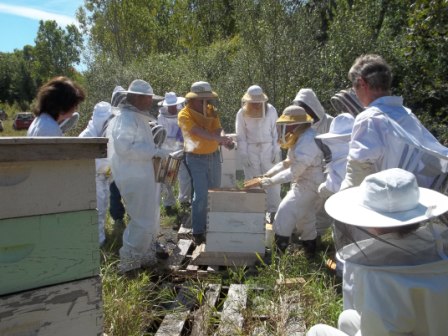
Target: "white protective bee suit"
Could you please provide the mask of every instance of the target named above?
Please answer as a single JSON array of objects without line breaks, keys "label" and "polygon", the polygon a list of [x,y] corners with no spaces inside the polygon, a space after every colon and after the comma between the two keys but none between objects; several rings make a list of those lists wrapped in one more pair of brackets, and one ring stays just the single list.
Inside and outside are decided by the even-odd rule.
[{"label": "white protective bee suit", "polygon": [[[435,176],[448,171],[447,165],[448,159],[448,148],[442,146],[434,136],[427,130],[410,110],[404,107],[402,97],[394,96],[384,96],[373,101],[364,112],[360,113],[355,120],[348,156],[347,173],[341,188],[346,188],[359,185],[365,176],[385,169],[397,167],[413,172],[417,177],[420,186],[431,187]],[[434,154],[422,154],[418,147],[426,149]]]},{"label": "white protective bee suit", "polygon": [[[182,133],[178,125],[177,114],[173,115],[169,114],[167,110],[167,106],[175,105],[180,106],[186,100],[182,97],[176,97],[175,93],[171,92],[165,95],[165,99],[161,103],[162,107],[159,109],[159,113],[157,123],[165,128],[166,132],[167,132],[165,141],[161,147],[171,152],[182,150],[184,145]],[[191,202],[192,187],[191,186],[191,178],[183,160],[179,167],[178,176],[179,190],[178,199],[179,203]],[[174,206],[176,202],[172,185],[162,185],[163,204],[165,207],[170,206]]]},{"label": "white protective bee suit", "polygon": [[[101,246],[105,241],[105,223],[109,200],[109,193],[110,175],[109,177],[110,166],[108,158],[95,159],[96,171],[96,191],[99,229],[99,240]],[[86,128],[80,133],[79,137],[106,137],[105,131],[106,131],[105,125],[112,116],[111,105],[106,102],[98,102],[95,106],[91,117]]]},{"label": "white protective bee suit", "polygon": [[[243,97],[243,104],[251,102],[264,104],[266,111],[255,117],[246,111],[245,105],[239,110],[236,116],[236,124],[237,148],[238,154],[242,161],[245,179],[248,180],[262,175],[272,168],[279,160],[280,154],[280,147],[278,143],[278,137],[276,125],[276,121],[278,117],[277,110],[270,104],[266,103],[267,97],[259,86],[254,85],[249,88],[247,92]],[[281,201],[280,192],[281,185],[278,184],[267,189],[267,212],[272,213],[276,212]]]},{"label": "white protective bee suit", "polygon": [[[262,179],[261,182],[263,188],[269,187],[276,184],[292,182],[291,188],[281,202],[274,221],[274,231],[276,235],[284,237],[290,237],[295,227],[302,240],[307,241],[311,241],[317,238],[316,223],[316,206],[319,204],[318,187],[324,180],[322,165],[323,155],[321,151],[314,140],[316,132],[312,127],[308,127],[304,132],[299,135],[297,140],[287,152],[287,159],[274,166],[266,175],[271,177]],[[301,108],[294,106],[286,108],[279,120],[283,117],[289,117],[289,112],[295,113],[295,109],[300,109],[306,115],[305,111]]]},{"label": "white protective bee suit", "polygon": [[[120,251],[120,262],[128,269],[138,268],[148,259],[155,259],[155,241],[160,225],[160,210],[159,206],[160,192],[160,185],[155,180],[152,157],[165,157],[169,154],[164,150],[155,146],[149,122],[153,120],[149,113],[141,111],[125,101],[118,106],[118,115],[112,119],[109,126],[110,134],[111,156],[110,160],[113,176],[123,198],[130,220],[124,232],[123,239],[123,245]],[[151,93],[153,89],[148,85]],[[128,94],[133,91],[128,90]]]},{"label": "white protective bee suit", "polygon": [[[444,335],[448,329],[448,320],[445,315],[448,308],[448,229],[444,226],[430,222],[425,225],[421,222],[439,216],[448,210],[448,197],[429,189],[419,188],[414,175],[401,169],[395,168],[367,176],[361,186],[342,191],[331,197],[326,204],[326,209],[332,217],[355,228],[395,228],[392,231],[347,245],[338,252],[345,261],[343,284],[344,310],[339,319],[339,330],[325,325],[317,325],[308,332],[307,336],[348,335],[374,335],[382,336],[400,335],[433,336]],[[420,224],[416,230],[401,234],[396,230],[411,224]]]},{"label": "white protective bee suit", "polygon": [[306,111],[306,108],[302,105],[304,104],[312,110],[316,116],[317,116],[318,120],[313,120],[312,128],[315,129],[317,134],[321,134],[326,133],[329,131],[331,123],[333,119],[332,115],[327,114],[324,109],[313,90],[309,88],[304,88],[300,89],[293,101],[293,105],[298,105],[304,107]]}]

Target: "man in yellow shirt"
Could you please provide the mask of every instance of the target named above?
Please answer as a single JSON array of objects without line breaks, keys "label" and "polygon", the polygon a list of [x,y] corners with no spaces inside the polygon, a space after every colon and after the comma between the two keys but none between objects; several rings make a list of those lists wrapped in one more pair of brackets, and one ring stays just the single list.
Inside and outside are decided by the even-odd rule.
[{"label": "man in yellow shirt", "polygon": [[205,241],[205,236],[207,208],[208,189],[216,188],[220,187],[221,181],[221,164],[219,152],[219,145],[223,145],[230,148],[233,147],[233,140],[229,137],[225,136],[217,113],[217,107],[218,95],[213,92],[209,83],[201,81],[193,83],[189,92],[185,97],[188,104],[178,113],[178,123],[184,138],[184,150],[186,154],[186,163],[190,172],[192,180],[194,192],[192,204],[192,216],[193,240],[197,246]]}]

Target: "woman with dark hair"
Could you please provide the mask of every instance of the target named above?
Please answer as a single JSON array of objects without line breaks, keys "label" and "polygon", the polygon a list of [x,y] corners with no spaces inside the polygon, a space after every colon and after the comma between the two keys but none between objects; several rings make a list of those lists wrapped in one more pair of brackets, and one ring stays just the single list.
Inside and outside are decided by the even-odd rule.
[{"label": "woman with dark hair", "polygon": [[33,112],[36,117],[28,130],[27,136],[64,136],[59,124],[63,121],[71,117],[79,105],[85,98],[85,93],[82,87],[68,78],[61,76],[52,79],[43,85],[38,92]]},{"label": "woman with dark hair", "polygon": [[433,336],[446,335],[448,330],[448,320],[445,315],[448,308],[448,229],[431,219],[448,212],[448,197],[433,190],[419,187],[415,176],[409,172],[396,167],[367,176],[359,186],[340,191],[329,198],[325,204],[326,211],[336,220],[364,232],[368,238],[356,241],[340,249],[339,254],[344,261],[343,290],[344,310],[339,317],[338,329],[322,324],[314,326],[308,331],[307,336],[370,336],[394,335]]}]

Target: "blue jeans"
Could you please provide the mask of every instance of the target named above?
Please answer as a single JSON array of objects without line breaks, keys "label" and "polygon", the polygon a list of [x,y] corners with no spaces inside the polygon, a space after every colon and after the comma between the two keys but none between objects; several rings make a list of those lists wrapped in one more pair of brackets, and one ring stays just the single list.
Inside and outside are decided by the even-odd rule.
[{"label": "blue jeans", "polygon": [[221,164],[219,150],[211,154],[200,154],[186,153],[186,162],[190,171],[194,191],[192,205],[192,222],[193,234],[201,234],[205,233],[206,229],[208,198],[208,189],[219,188],[221,184]]},{"label": "blue jeans", "polygon": [[125,212],[125,208],[122,202],[122,200],[120,192],[114,181],[110,184],[109,189],[110,189],[109,204],[109,212],[113,220],[123,220],[124,218]]}]

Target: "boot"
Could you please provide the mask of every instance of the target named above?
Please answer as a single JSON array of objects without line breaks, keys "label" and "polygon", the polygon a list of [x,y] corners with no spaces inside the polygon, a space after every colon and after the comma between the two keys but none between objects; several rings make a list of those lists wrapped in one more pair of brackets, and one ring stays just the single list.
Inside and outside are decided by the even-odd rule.
[{"label": "boot", "polygon": [[317,244],[317,239],[313,239],[315,240],[306,240],[302,241],[302,245],[304,249],[305,255],[308,258],[314,258],[315,254],[316,254]]},{"label": "boot", "polygon": [[277,252],[281,254],[285,253],[287,247],[288,247],[290,239],[290,237],[282,236],[275,234],[274,239],[275,247]]}]

